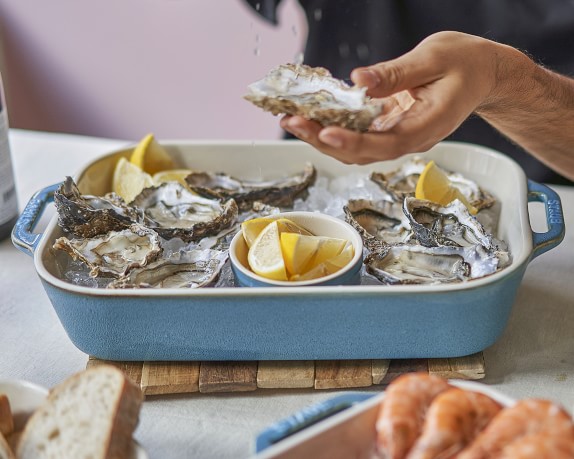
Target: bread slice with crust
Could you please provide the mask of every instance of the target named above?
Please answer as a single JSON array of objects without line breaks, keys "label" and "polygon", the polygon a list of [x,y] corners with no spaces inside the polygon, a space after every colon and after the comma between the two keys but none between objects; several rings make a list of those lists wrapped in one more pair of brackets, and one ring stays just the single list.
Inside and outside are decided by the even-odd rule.
[{"label": "bread slice with crust", "polygon": [[81,459],[118,459],[131,457],[133,446],[133,433],[136,427],[143,396],[139,388],[131,383],[122,371],[113,366],[105,365],[88,369],[69,378],[52,390],[43,405],[37,409],[27,423],[17,447],[17,457],[23,459],[64,459],[68,458]]},{"label": "bread slice with crust", "polygon": [[15,456],[8,443],[2,433],[0,433],[0,459],[15,459]]}]

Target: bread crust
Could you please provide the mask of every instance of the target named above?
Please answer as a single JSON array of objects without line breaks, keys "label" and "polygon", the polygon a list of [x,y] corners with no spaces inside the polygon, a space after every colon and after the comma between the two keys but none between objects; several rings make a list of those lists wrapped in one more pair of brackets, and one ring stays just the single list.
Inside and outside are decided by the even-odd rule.
[{"label": "bread crust", "polygon": [[[58,405],[69,404],[79,410],[102,402],[96,398],[101,396],[104,389],[100,387],[100,394],[95,384],[88,384],[103,379],[113,384],[113,405],[105,424],[104,445],[90,445],[88,441],[82,443],[81,451],[85,451],[85,455],[95,459],[123,459],[131,456],[134,444],[132,435],[137,425],[143,397],[141,390],[131,382],[121,370],[111,365],[100,365],[75,374],[51,390],[45,402],[32,415],[25,427],[17,447],[17,457],[23,459],[41,459],[54,457],[45,450],[50,441],[50,428],[56,436],[69,434],[73,436],[74,423],[65,425],[54,418]],[[64,459],[74,454],[74,459],[81,459],[77,454],[71,453],[67,447],[65,451],[58,451],[58,458]],[[88,394],[80,393],[87,384],[90,389]],[[103,428],[91,424],[89,428]],[[69,409],[73,417],[75,409]],[[86,398],[93,397],[92,403]],[[86,422],[85,417],[82,422]]]}]

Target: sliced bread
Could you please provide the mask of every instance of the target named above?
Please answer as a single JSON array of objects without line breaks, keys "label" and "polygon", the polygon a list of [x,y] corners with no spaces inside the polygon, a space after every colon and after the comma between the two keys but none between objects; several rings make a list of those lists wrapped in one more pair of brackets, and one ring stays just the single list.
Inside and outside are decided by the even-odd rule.
[{"label": "sliced bread", "polygon": [[0,433],[6,437],[12,433],[14,429],[14,423],[11,409],[9,400],[6,394],[0,393]]},{"label": "sliced bread", "polygon": [[8,443],[4,436],[0,432],[0,459],[15,459],[15,456]]},{"label": "sliced bread", "polygon": [[113,459],[128,458],[132,455],[133,441],[132,436],[137,424],[143,396],[139,388],[131,383],[121,370],[113,366],[106,365],[88,369],[71,377],[53,389],[43,405],[37,409],[27,423],[17,448],[17,457],[23,459],[64,459],[68,458],[81,459]]}]

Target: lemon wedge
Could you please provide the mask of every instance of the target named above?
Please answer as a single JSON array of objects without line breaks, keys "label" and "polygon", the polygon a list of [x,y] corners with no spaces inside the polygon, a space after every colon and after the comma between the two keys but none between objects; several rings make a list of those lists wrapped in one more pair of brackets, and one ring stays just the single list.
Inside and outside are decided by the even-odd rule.
[{"label": "lemon wedge", "polygon": [[314,255],[311,259],[307,270],[313,269],[327,260],[331,259],[339,255],[346,245],[347,241],[343,239],[333,238],[320,236],[316,236],[318,239],[318,246]]},{"label": "lemon wedge", "polygon": [[249,220],[242,222],[241,227],[242,233],[246,243],[249,248],[253,245],[254,241],[264,228],[275,220],[275,219],[268,217],[260,217]]},{"label": "lemon wedge", "polygon": [[276,221],[278,225],[279,231],[281,233],[287,232],[288,233],[295,233],[307,235],[313,235],[309,231],[290,220],[285,218],[263,217],[259,217],[243,222],[241,225],[242,232],[245,240],[248,247],[251,247],[254,241],[263,229],[271,222]]},{"label": "lemon wedge", "polygon": [[143,189],[154,185],[154,181],[150,175],[144,172],[138,167],[122,157],[119,160],[115,168],[112,181],[112,190],[125,200],[125,202],[129,204]]},{"label": "lemon wedge", "polygon": [[263,277],[274,280],[284,281],[288,281],[285,264],[282,255],[279,228],[276,221],[267,224],[254,241],[248,252],[248,262],[251,269],[257,274]]},{"label": "lemon wedge", "polygon": [[130,162],[145,172],[152,175],[158,172],[169,169],[173,169],[174,165],[173,161],[167,152],[155,139],[154,134],[148,134],[137,144],[130,157]]},{"label": "lemon wedge", "polygon": [[189,169],[169,169],[154,173],[153,176],[153,180],[156,185],[159,185],[163,183],[174,181],[179,183],[187,188],[187,183],[184,178],[193,172]]},{"label": "lemon wedge", "polygon": [[447,205],[457,198],[466,206],[470,213],[474,215],[477,213],[477,209],[469,203],[466,198],[457,187],[452,184],[444,171],[437,166],[435,162],[431,160],[426,165],[417,182],[415,193],[415,198],[428,200],[443,206]]},{"label": "lemon wedge", "polygon": [[281,246],[283,257],[287,271],[290,276],[303,273],[310,260],[315,254],[319,246],[321,238],[314,236],[309,236],[295,233],[284,232],[280,234]]}]

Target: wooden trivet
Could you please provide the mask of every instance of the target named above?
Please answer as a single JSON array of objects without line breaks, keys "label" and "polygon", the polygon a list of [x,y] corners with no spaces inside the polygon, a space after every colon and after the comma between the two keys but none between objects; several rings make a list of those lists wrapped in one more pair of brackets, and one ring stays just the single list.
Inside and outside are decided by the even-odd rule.
[{"label": "wooden trivet", "polygon": [[86,367],[104,364],[112,364],[121,368],[134,383],[140,386],[145,395],[158,395],[195,392],[206,393],[252,391],[260,389],[341,389],[365,387],[373,385],[386,385],[401,374],[414,371],[423,371],[446,378],[453,379],[478,380],[485,377],[485,365],[483,352],[464,357],[443,359],[354,360],[334,361],[276,361],[158,362],[124,362],[101,360],[90,356]]}]

